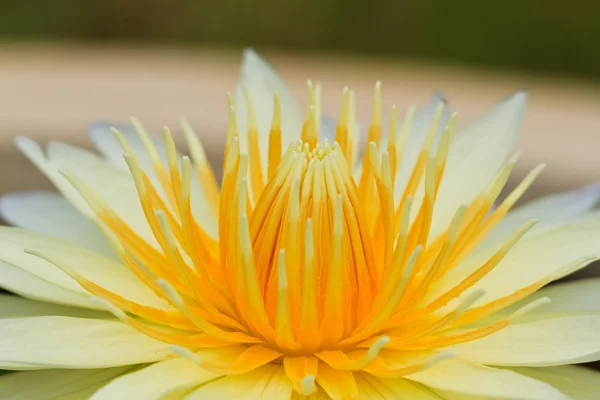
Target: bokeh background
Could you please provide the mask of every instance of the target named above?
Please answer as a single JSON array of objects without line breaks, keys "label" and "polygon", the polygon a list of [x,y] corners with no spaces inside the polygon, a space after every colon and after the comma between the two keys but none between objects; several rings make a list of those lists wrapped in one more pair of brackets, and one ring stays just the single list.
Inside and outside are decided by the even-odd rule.
[{"label": "bokeh background", "polygon": [[201,0],[112,0],[96,1],[64,0],[0,0],[0,193],[50,187],[49,183],[13,148],[13,137],[26,134],[42,142],[59,139],[90,147],[86,132],[89,123],[97,120],[124,121],[133,114],[153,129],[175,124],[178,116],[186,116],[199,132],[218,171],[226,124],[225,93],[234,89],[242,48],[252,46],[268,58],[288,81],[302,103],[306,99],[305,86],[307,77],[324,83],[324,111],[337,116],[342,87],[348,85],[357,91],[359,118],[367,122],[371,109],[373,82],[383,80],[385,107],[397,104],[400,109],[424,103],[436,89],[446,94],[462,125],[485,111],[489,106],[518,89],[528,90],[530,103],[519,144],[524,153],[514,174],[513,183],[542,161],[549,166],[528,196],[538,195],[588,184],[600,179],[600,88],[600,23],[600,3],[576,0],[567,3],[555,0],[508,0],[495,2],[427,0],[417,2],[340,0],[294,0],[290,1],[262,0],[213,1]]}]

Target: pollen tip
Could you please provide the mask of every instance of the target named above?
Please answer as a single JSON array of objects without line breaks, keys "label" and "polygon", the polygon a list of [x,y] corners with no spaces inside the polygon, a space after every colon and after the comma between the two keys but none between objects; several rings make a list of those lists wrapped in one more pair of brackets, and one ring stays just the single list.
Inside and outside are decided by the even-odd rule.
[{"label": "pollen tip", "polygon": [[90,303],[103,307],[106,310],[110,312],[118,318],[123,321],[127,320],[127,316],[125,312],[106,300],[101,298],[97,296],[90,296]]}]

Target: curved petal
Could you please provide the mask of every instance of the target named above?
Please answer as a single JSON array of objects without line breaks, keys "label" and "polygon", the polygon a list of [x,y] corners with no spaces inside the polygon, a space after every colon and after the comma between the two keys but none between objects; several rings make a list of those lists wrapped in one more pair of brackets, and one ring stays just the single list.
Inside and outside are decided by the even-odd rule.
[{"label": "curved petal", "polygon": [[595,311],[600,312],[600,278],[589,278],[576,281],[562,282],[545,287],[535,293],[494,315],[508,315],[514,312],[528,303],[544,297],[550,298],[551,302],[526,314],[523,318],[529,320],[547,318],[554,318],[558,314],[569,315],[587,313]]},{"label": "curved petal", "polygon": [[112,318],[112,315],[106,312],[88,310],[60,305],[46,303],[22,298],[14,295],[4,294],[0,294],[0,319],[9,318],[17,318],[41,316],[63,316],[83,318],[92,318],[97,319],[108,318]]},{"label": "curved petal", "polygon": [[123,323],[116,321],[50,316],[39,317],[4,319],[0,319],[0,330],[2,338],[0,342],[0,368],[17,370],[55,368],[103,368],[152,362],[164,359],[170,354],[169,345],[149,338]]},{"label": "curved petal", "polygon": [[529,376],[535,379],[546,382],[575,400],[596,400],[600,392],[600,372],[586,368],[574,366],[562,366],[560,367],[534,368],[514,368],[513,370],[523,375]]},{"label": "curved petal", "polygon": [[501,330],[486,337],[450,347],[446,349],[457,353],[482,364],[504,366],[551,366],[586,362],[600,359],[600,313],[592,313],[585,315],[566,316],[555,318],[538,320],[512,324]]},{"label": "curved petal", "polygon": [[77,369],[73,370],[59,369],[17,372],[0,376],[0,392],[4,400],[43,399],[83,400],[89,398],[96,390],[112,380],[134,369],[136,367],[127,366],[123,367],[100,369]]},{"label": "curved petal", "polygon": [[406,378],[433,388],[473,396],[482,396],[486,398],[493,398],[523,400],[531,399],[540,400],[565,400],[569,398],[546,383],[508,370],[492,368],[457,358],[444,360],[420,372],[406,376]]},{"label": "curved petal", "polygon": [[68,275],[42,258],[24,253],[25,249],[34,249],[41,254],[50,258],[58,265],[66,270],[74,270],[87,279],[125,298],[140,304],[166,309],[172,308],[165,301],[160,298],[123,265],[63,240],[16,228],[0,227],[0,258],[4,261],[19,267],[43,280],[70,291],[83,294],[88,293]]},{"label": "curved petal", "polygon": [[271,127],[274,105],[274,93],[278,94],[281,104],[282,149],[285,150],[291,142],[300,138],[303,121],[298,107],[286,84],[276,71],[252,49],[245,49],[239,79],[234,98],[238,131],[242,148],[247,145],[248,117],[248,110],[244,90],[248,91],[254,106],[263,166],[267,166],[269,133]]},{"label": "curved petal", "polygon": [[581,216],[593,208],[598,202],[600,198],[600,184],[594,184],[578,189],[574,190],[542,197],[527,203],[511,211],[488,235],[481,245],[483,247],[496,244],[504,240],[520,226],[528,220],[534,218],[538,220],[538,224],[528,233],[532,234],[536,232],[569,222],[571,220]]},{"label": "curved petal", "polygon": [[35,275],[8,263],[0,261],[0,287],[29,299],[90,309],[101,309],[101,307],[90,302],[89,294],[82,292],[81,289],[73,290],[69,290],[51,283],[40,278]]},{"label": "curved petal", "polygon": [[198,400],[227,398],[245,400],[252,400],[261,398],[268,399],[290,399],[293,390],[291,381],[288,379],[281,365],[268,364],[249,373],[241,375],[229,375],[209,382],[201,386],[186,397],[186,400]]},{"label": "curved petal", "polygon": [[[526,236],[517,243],[497,266],[477,283],[473,287],[483,289],[486,293],[472,307],[476,307],[509,295],[527,286],[543,280],[554,280],[585,266],[600,255],[600,248],[597,243],[600,238],[600,218],[598,214],[590,214],[589,216],[567,224]],[[496,248],[489,251],[482,251],[466,259],[437,283],[428,295],[428,300],[435,298],[453,287],[486,262]]]},{"label": "curved petal", "polygon": [[[394,186],[394,198],[399,202],[405,189],[411,174],[414,168],[424,143],[435,113],[440,103],[445,102],[442,94],[436,93],[431,98],[424,106],[418,108],[413,117],[410,131],[403,149],[399,163]],[[435,149],[443,131],[449,120],[450,114],[449,108],[445,106],[434,141],[433,148]],[[382,139],[383,146],[387,144],[387,134]],[[398,128],[400,131],[403,121]]]},{"label": "curved petal", "polygon": [[152,400],[158,400],[167,397],[185,393],[197,386],[216,379],[221,376],[205,370],[184,357],[155,363],[147,367],[114,380],[94,394],[90,400],[127,400],[133,398]]},{"label": "curved petal", "polygon": [[450,148],[443,178],[440,185],[435,205],[431,229],[430,237],[435,237],[446,228],[460,205],[469,203],[488,186],[514,150],[519,128],[526,106],[526,93],[519,92],[498,104],[481,118],[473,122],[457,133]]},{"label": "curved petal", "polygon": [[116,258],[116,255],[98,228],[81,214],[63,197],[56,193],[45,191],[36,191],[34,192],[21,192],[8,194],[0,198],[0,216],[9,224],[67,240],[110,258]]},{"label": "curved petal", "polygon": [[403,378],[389,379],[384,379],[375,377],[367,373],[355,373],[355,377],[361,399],[379,400],[394,399],[408,400],[412,399],[425,400],[439,400],[440,398],[432,393],[427,389],[419,386],[415,383]]},{"label": "curved petal", "polygon": [[68,171],[82,180],[106,202],[125,222],[149,243],[158,246],[143,213],[135,185],[130,174],[113,166],[98,156],[88,151],[64,144],[53,142],[49,144],[45,155],[39,145],[30,139],[21,137],[17,139],[17,145],[26,155],[53,183],[68,201],[87,217],[94,218],[95,216],[92,210],[76,189],[62,176],[60,171]]}]

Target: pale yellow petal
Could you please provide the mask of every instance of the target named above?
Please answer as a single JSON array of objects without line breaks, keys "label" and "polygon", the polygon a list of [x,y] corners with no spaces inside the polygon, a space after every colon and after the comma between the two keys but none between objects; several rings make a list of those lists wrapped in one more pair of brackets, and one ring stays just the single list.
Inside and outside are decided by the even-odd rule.
[{"label": "pale yellow petal", "polygon": [[0,319],[7,318],[17,318],[41,316],[63,316],[83,318],[90,318],[101,319],[112,318],[111,314],[101,311],[88,310],[80,308],[48,303],[26,299],[18,296],[7,294],[0,294]]},{"label": "pale yellow petal", "polygon": [[48,282],[20,268],[0,260],[0,287],[24,297],[31,299],[40,301],[73,306],[91,309],[100,309],[101,307],[90,302],[88,294],[82,292],[78,288],[74,291],[65,289],[61,287]]},{"label": "pale yellow petal", "polygon": [[182,395],[199,385],[218,379],[220,375],[207,371],[185,358],[177,358],[156,363],[144,368],[114,380],[95,393],[90,400],[126,400],[134,398],[149,400],[158,400],[166,397]]},{"label": "pale yellow petal", "polygon": [[25,192],[11,193],[0,198],[0,215],[9,224],[67,240],[110,258],[116,258],[116,255],[98,228],[73,207],[66,199],[57,193],[46,191]]},{"label": "pale yellow petal", "polygon": [[34,250],[51,257],[64,270],[72,269],[87,279],[125,298],[141,304],[164,309],[172,309],[169,305],[153,292],[123,265],[71,243],[55,238],[16,228],[0,227],[0,259],[18,267],[48,282],[67,290],[83,294],[88,294],[69,275],[40,257],[25,253],[25,250]]},{"label": "pale yellow petal", "polygon": [[408,400],[439,400],[439,397],[435,395],[430,391],[419,384],[402,378],[390,379],[384,379],[375,377],[367,373],[355,373],[356,382],[360,393],[360,398],[370,399],[374,400],[379,399],[385,400],[389,399]]},{"label": "pale yellow petal", "polygon": [[430,237],[434,237],[446,229],[450,221],[461,204],[468,204],[478,195],[487,188],[500,169],[506,162],[513,152],[526,105],[526,93],[519,92],[498,104],[479,119],[471,123],[456,133],[450,148],[444,174],[437,197],[434,211]]},{"label": "pale yellow petal", "polygon": [[116,368],[96,369],[56,369],[20,372],[11,373],[0,376],[0,392],[3,400],[37,400],[56,399],[65,400],[88,399],[93,392],[112,380],[135,369],[137,367],[125,366]]},{"label": "pale yellow petal", "polygon": [[575,366],[562,366],[560,367],[534,368],[514,368],[513,370],[521,374],[546,382],[561,391],[575,400],[596,400],[600,395],[600,373],[587,368]]},{"label": "pale yellow petal", "polygon": [[566,315],[562,317],[511,324],[507,327],[487,337],[453,346],[447,349],[483,364],[505,366],[547,366],[586,362],[600,359],[600,313],[595,312],[585,315]]},{"label": "pale yellow petal", "polygon": [[282,366],[278,365],[269,364],[243,375],[231,375],[223,377],[202,385],[185,398],[187,400],[207,400],[205,399],[226,400],[236,399],[243,400],[268,399],[290,399],[292,392],[292,384],[287,377]]},{"label": "pale yellow petal", "polygon": [[113,166],[95,154],[63,143],[51,142],[48,146],[45,153],[38,144],[28,138],[18,138],[17,145],[46,175],[63,195],[70,202],[85,216],[92,218],[94,214],[89,206],[76,189],[61,175],[61,171],[70,172],[82,180],[98,194],[127,224],[147,241],[153,245],[158,246],[144,216],[133,180],[129,173]]},{"label": "pale yellow petal", "polygon": [[0,369],[18,369],[16,370],[51,368],[102,368],[159,361],[171,354],[169,345],[149,338],[123,323],[115,321],[51,316],[40,317],[0,319],[0,331],[2,338],[0,342]]},{"label": "pale yellow petal", "polygon": [[406,378],[436,389],[445,390],[462,394],[494,398],[528,400],[565,400],[569,398],[546,383],[516,373],[512,371],[488,367],[464,360],[456,358],[441,361],[427,369],[407,376]]},{"label": "pale yellow petal", "polygon": [[[484,289],[485,293],[473,306],[473,308],[511,294],[527,286],[546,279],[554,280],[585,266],[596,257],[600,256],[600,218],[598,214],[593,214],[587,217],[544,231],[526,236],[513,247],[506,256],[493,270],[477,283],[474,288]],[[453,287],[488,260],[496,249],[490,248],[469,257],[435,285],[431,289],[428,295],[428,302]]]},{"label": "pale yellow petal", "polygon": [[555,318],[561,315],[588,313],[596,311],[600,311],[600,278],[590,278],[580,280],[556,283],[543,288],[535,293],[496,314],[499,319],[510,314],[529,303],[538,299],[545,297],[549,298],[551,302],[528,313],[523,318],[527,320],[531,320],[547,318]]},{"label": "pale yellow petal", "polygon": [[519,227],[529,219],[537,219],[538,222],[528,234],[533,234],[542,230],[566,223],[574,219],[579,218],[590,210],[597,204],[600,197],[600,185],[594,184],[579,189],[546,196],[536,199],[516,208],[508,213],[488,235],[482,244],[482,247],[497,244],[503,241]]},{"label": "pale yellow petal", "polygon": [[252,49],[246,49],[244,54],[238,83],[235,93],[234,103],[236,111],[237,125],[241,146],[245,146],[248,127],[248,110],[244,93],[246,89],[254,105],[260,146],[263,165],[266,166],[268,155],[269,132],[271,127],[274,107],[274,93],[278,94],[281,104],[281,113],[282,147],[284,151],[290,143],[300,138],[303,121],[303,117],[295,101],[286,84],[276,71]]}]

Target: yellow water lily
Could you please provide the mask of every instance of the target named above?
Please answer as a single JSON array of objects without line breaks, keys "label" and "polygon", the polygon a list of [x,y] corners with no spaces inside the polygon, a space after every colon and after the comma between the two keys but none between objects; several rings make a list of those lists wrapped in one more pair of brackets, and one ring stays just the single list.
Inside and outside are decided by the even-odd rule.
[{"label": "yellow water lily", "polygon": [[439,96],[420,109],[411,109],[400,119],[392,108],[389,123],[383,123],[380,83],[375,86],[373,117],[362,137],[355,115],[355,92],[344,89],[338,123],[322,118],[320,85],[308,84],[309,104],[304,118],[282,80],[254,51],[245,51],[239,84],[231,100],[222,182],[217,183],[198,137],[184,120],[180,125],[191,157],[178,154],[170,131],[165,128],[162,142],[152,138],[135,119],[130,126],[92,125],[91,137],[102,156],[61,143],[50,143],[45,150],[29,139],[17,138],[17,145],[55,185],[61,194],[41,192],[11,194],[0,201],[1,216],[20,228],[0,227],[0,286],[23,296],[0,296],[0,369],[20,371],[0,375],[0,392],[4,399],[439,399],[597,399],[600,395],[600,377],[595,371],[571,365],[600,359],[600,279],[544,286],[600,258],[600,214],[591,210],[600,197],[597,185],[548,197],[513,208],[543,168],[536,168],[502,200],[497,200],[516,162],[514,147],[527,96],[518,92],[463,129],[455,128],[456,116]]}]

